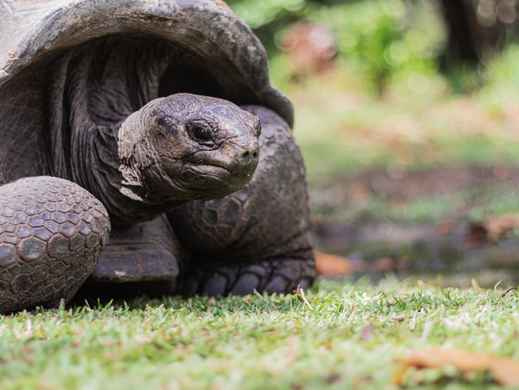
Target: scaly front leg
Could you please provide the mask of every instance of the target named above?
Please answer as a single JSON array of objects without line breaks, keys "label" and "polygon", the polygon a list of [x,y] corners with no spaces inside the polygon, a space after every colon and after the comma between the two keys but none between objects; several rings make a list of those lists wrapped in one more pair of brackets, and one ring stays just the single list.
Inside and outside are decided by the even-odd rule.
[{"label": "scaly front leg", "polygon": [[0,187],[0,314],[32,308],[38,305],[51,306],[63,299],[67,301],[73,297],[76,292],[93,271],[102,248],[108,239],[110,228],[110,224],[107,212],[102,204],[88,192],[74,183],[61,179],[50,177],[33,177],[20,180]]}]

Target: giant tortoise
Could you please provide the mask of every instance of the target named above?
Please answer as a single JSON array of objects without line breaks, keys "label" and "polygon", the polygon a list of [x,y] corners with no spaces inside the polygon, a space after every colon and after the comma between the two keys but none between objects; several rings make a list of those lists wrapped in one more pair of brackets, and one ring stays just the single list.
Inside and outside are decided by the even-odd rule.
[{"label": "giant tortoise", "polygon": [[248,26],[221,0],[0,0],[0,312],[5,313],[41,306],[50,307],[74,297],[80,290],[95,294],[115,286],[126,286],[125,291],[144,293],[155,286],[170,294],[222,296],[255,292],[286,293],[312,284],[315,273],[313,253],[309,237],[309,212],[303,159],[292,135],[293,109],[288,99],[270,85],[266,51]]}]

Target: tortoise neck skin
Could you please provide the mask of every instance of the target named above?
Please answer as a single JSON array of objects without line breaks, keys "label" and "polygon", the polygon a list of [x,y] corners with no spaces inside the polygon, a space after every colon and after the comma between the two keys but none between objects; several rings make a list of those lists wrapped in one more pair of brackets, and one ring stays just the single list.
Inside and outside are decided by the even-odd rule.
[{"label": "tortoise neck skin", "polygon": [[191,200],[221,198],[242,188],[251,180],[259,159],[258,140],[261,130],[259,118],[224,99],[181,93],[160,97],[162,72],[173,67],[169,57],[159,54],[147,57],[145,66],[138,66],[142,61],[139,52],[122,51],[101,64],[96,46],[88,46],[71,51],[58,62],[56,78],[51,92],[55,109],[51,118],[51,126],[58,129],[52,141],[54,175],[70,179],[84,187],[101,200],[117,225],[126,225],[153,219],[158,215]]},{"label": "tortoise neck skin", "polygon": [[72,157],[71,163],[77,168],[72,170],[72,175],[71,179],[90,191],[94,195],[105,205],[115,225],[130,225],[152,219],[166,210],[172,209],[186,202],[186,201],[173,192],[169,192],[169,197],[154,197],[154,192],[147,191],[144,183],[128,182],[121,171],[121,164],[118,151],[120,125],[111,128],[99,127],[90,130],[83,139],[76,140],[81,146],[77,147],[78,153]]}]

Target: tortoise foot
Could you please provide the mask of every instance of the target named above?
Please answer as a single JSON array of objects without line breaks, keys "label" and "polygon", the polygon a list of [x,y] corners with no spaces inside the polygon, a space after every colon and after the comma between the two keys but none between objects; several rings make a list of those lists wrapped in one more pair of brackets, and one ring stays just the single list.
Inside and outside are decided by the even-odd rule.
[{"label": "tortoise foot", "polygon": [[61,179],[49,177],[33,177],[17,181],[0,187],[0,313],[5,313],[28,309],[41,305],[47,307],[62,300],[69,301],[94,269],[100,252],[109,235],[110,224],[107,212],[103,205],[87,191],[74,183]]},{"label": "tortoise foot", "polygon": [[282,294],[294,292],[298,288],[307,288],[311,286],[315,278],[315,268],[313,252],[309,249],[286,257],[278,257],[247,264],[214,266],[210,268],[206,265],[212,262],[199,260],[205,266],[195,267],[191,270],[187,271],[182,281],[181,291],[183,295],[189,296],[196,295],[214,296],[245,295],[255,292],[272,294],[277,293]]}]

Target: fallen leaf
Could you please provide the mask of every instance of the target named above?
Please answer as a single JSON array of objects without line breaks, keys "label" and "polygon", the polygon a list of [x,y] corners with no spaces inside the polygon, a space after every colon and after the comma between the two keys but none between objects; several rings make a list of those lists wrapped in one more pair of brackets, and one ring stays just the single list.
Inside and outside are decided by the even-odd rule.
[{"label": "fallen leaf", "polygon": [[486,221],[473,223],[469,226],[468,238],[469,242],[479,244],[489,242],[496,242],[506,237],[506,235],[516,229],[519,229],[519,214],[509,214],[500,216],[488,218]]},{"label": "fallen leaf", "polygon": [[393,383],[397,385],[403,385],[406,373],[410,368],[423,369],[439,369],[451,366],[456,368],[465,375],[476,372],[483,372],[488,371],[493,377],[498,384],[505,386],[519,386],[519,361],[510,359],[501,358],[491,355],[460,350],[440,348],[430,348],[422,351],[416,351],[403,358],[399,359],[399,365],[393,377]]},{"label": "fallen leaf", "polygon": [[326,277],[330,277],[347,276],[352,274],[356,272],[365,270],[365,266],[360,262],[351,260],[347,258],[339,256],[316,251],[315,253],[317,273],[322,276]]},{"label": "fallen leaf", "polygon": [[356,272],[373,272],[378,273],[393,272],[406,267],[405,262],[399,262],[391,258],[387,257],[382,258],[371,261],[353,260],[344,257],[317,251],[315,251],[317,273],[322,276],[327,277],[334,277],[349,276]]}]

